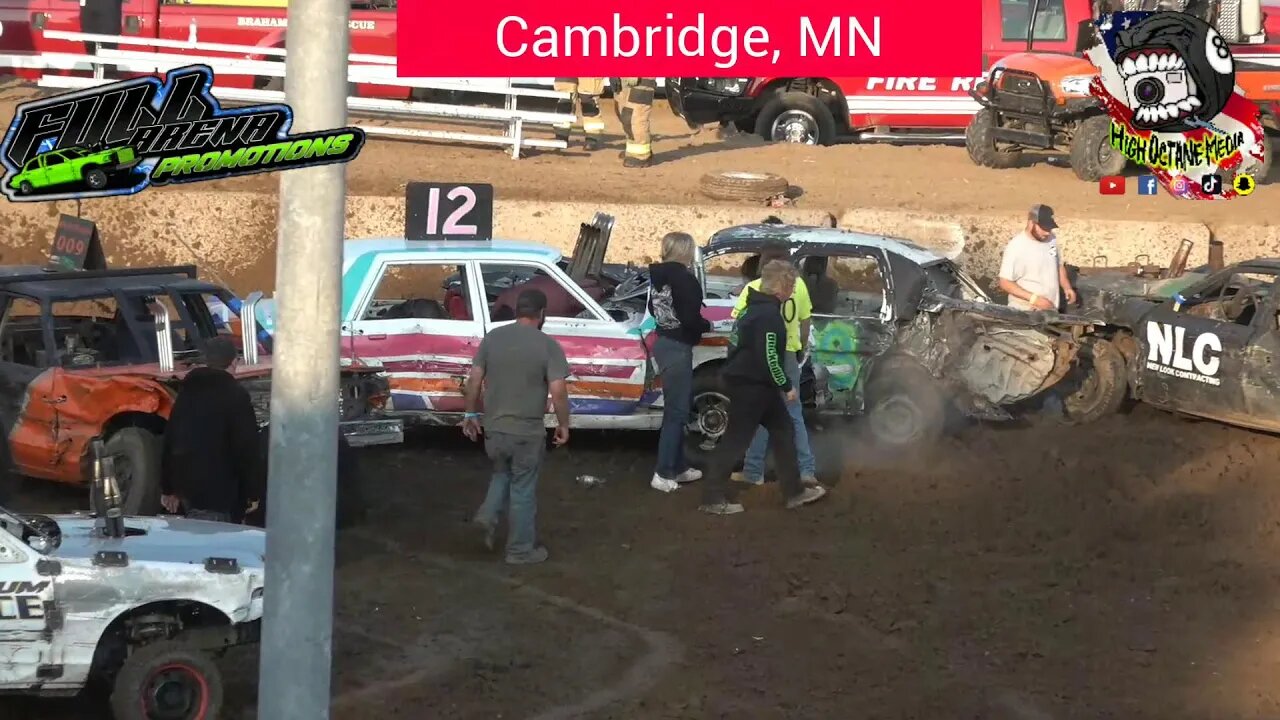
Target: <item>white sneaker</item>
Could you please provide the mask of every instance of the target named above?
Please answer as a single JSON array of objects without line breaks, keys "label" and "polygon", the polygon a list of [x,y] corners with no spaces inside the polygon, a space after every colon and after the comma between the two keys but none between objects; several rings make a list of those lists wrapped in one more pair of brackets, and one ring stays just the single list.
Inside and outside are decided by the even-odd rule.
[{"label": "white sneaker", "polygon": [[698,469],[690,467],[675,477],[676,482],[681,484],[694,482],[701,479],[703,475],[702,471]]},{"label": "white sneaker", "polygon": [[677,489],[679,485],[676,480],[668,479],[664,478],[657,474],[654,474],[651,483],[651,488],[664,492],[671,492]]}]

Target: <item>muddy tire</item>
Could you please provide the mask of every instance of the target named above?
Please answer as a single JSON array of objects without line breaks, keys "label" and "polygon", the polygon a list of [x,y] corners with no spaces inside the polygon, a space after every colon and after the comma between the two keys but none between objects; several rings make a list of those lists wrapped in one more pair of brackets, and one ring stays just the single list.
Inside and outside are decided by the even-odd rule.
[{"label": "muddy tire", "polygon": [[890,358],[875,367],[866,392],[865,424],[869,435],[880,448],[899,450],[923,449],[934,445],[943,434],[947,425],[947,402],[937,381],[922,367],[913,361],[903,358]]},{"label": "muddy tire", "polygon": [[1127,396],[1128,387],[1124,357],[1115,345],[1101,337],[1084,341],[1079,356],[1078,380],[1071,392],[1062,398],[1064,421],[1070,424],[1081,424],[1090,423],[1119,412]]},{"label": "muddy tire", "polygon": [[985,107],[976,113],[973,119],[966,128],[965,137],[966,149],[972,161],[979,166],[1000,169],[1007,169],[1015,167],[1021,162],[1021,151],[1004,151],[999,149],[994,138],[994,131],[996,127],[996,116],[994,111]]},{"label": "muddy tire", "polygon": [[149,431],[138,427],[125,427],[111,435],[105,443],[106,453],[114,457],[117,480],[122,497],[121,510],[127,516],[148,516],[157,514],[160,510],[160,487],[161,455],[159,438]]},{"label": "muddy tire", "polygon": [[708,367],[695,371],[693,381],[690,417],[686,426],[685,443],[686,460],[693,466],[704,468],[727,426],[729,405],[727,390],[720,376],[719,367]]},{"label": "muddy tire", "polygon": [[708,173],[700,179],[699,186],[702,193],[713,199],[762,202],[776,196],[785,194],[790,187],[786,178],[770,173],[731,172]]},{"label": "muddy tire", "polygon": [[1118,175],[1126,168],[1128,161],[1119,151],[1110,146],[1110,136],[1111,118],[1106,115],[1097,115],[1084,120],[1076,131],[1070,148],[1069,159],[1074,173],[1079,179],[1093,183],[1104,177]]},{"label": "muddy tire", "polygon": [[97,167],[84,171],[84,179],[87,186],[93,190],[100,190],[105,188],[109,182],[109,178],[103,169]]},{"label": "muddy tire", "polygon": [[224,693],[223,681],[219,669],[210,657],[179,642],[161,641],[137,648],[126,658],[114,680],[110,701],[115,720],[150,720],[154,718],[179,718],[183,720],[212,720],[220,716]]},{"label": "muddy tire", "polygon": [[805,92],[792,91],[780,93],[765,103],[761,109],[755,123],[755,132],[768,142],[790,142],[801,144],[828,146],[835,142],[837,130],[835,117],[829,107],[818,98]]}]

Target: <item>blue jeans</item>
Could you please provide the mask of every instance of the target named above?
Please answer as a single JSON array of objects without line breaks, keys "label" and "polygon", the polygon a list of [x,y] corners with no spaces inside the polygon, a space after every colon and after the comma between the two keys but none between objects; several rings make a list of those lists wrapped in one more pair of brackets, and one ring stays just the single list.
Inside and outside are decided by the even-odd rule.
[{"label": "blue jeans", "polygon": [[693,360],[692,346],[664,337],[659,337],[656,341],[653,353],[658,366],[663,394],[663,418],[659,437],[656,473],[665,479],[672,479],[689,468],[684,454],[685,430],[689,418],[692,395]]},{"label": "blue jeans", "polygon": [[505,505],[509,505],[509,527],[506,548],[507,557],[529,554],[536,548],[536,490],[542,462],[546,451],[546,439],[544,435],[530,436],[491,432],[485,432],[485,449],[493,463],[493,472],[486,497],[475,517],[476,522],[491,526],[496,525]]},{"label": "blue jeans", "polygon": [[[797,390],[797,400],[786,404],[794,428],[796,449],[799,469],[801,477],[813,477],[816,473],[816,461],[811,448],[803,414],[803,407],[799,398],[800,372],[799,362],[794,351],[787,351],[783,357],[784,370]],[[743,474],[748,481],[758,482],[763,480],[768,442],[768,432],[761,426],[756,432],[744,459]]]}]

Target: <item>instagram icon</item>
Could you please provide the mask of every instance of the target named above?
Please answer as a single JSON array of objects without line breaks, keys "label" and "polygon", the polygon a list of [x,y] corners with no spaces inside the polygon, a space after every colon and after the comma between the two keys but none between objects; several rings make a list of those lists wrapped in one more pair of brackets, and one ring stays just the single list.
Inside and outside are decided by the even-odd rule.
[{"label": "instagram icon", "polygon": [[1185,176],[1178,176],[1173,181],[1171,187],[1172,193],[1176,196],[1180,197],[1185,195],[1188,190],[1189,184]]}]

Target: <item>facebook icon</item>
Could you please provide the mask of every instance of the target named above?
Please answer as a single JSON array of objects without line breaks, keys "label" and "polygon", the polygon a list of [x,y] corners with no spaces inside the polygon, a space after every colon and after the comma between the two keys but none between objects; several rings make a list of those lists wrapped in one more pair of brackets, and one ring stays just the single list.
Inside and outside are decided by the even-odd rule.
[{"label": "facebook icon", "polygon": [[1143,175],[1138,178],[1138,185],[1139,195],[1157,195],[1158,183],[1156,176],[1152,175]]}]

